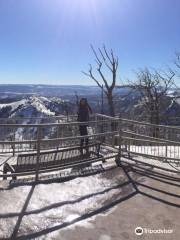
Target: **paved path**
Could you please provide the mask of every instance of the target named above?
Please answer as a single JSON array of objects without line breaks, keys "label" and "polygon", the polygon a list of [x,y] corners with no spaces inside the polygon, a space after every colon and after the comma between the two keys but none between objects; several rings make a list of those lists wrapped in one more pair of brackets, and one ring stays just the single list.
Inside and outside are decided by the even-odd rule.
[{"label": "paved path", "polygon": [[[148,171],[144,172],[135,172],[130,171],[128,174],[136,183],[140,192],[134,196],[125,201],[121,202],[109,211],[104,214],[102,214],[88,220],[87,224],[81,225],[76,225],[71,229],[65,229],[48,235],[46,239],[76,240],[80,239],[95,240],[124,240],[128,239],[132,240],[139,239],[148,239],[157,240],[159,239],[180,240],[180,180],[175,180],[165,176],[157,174],[150,174]],[[139,226],[143,228],[144,233],[140,236],[135,234],[135,228]],[[169,233],[152,233],[152,230],[158,230],[159,232],[164,229],[169,231]],[[151,233],[146,233],[147,230]]]},{"label": "paved path", "polygon": [[[93,176],[78,178],[62,183],[41,184],[34,186],[21,186],[6,190],[0,190],[0,238],[4,238],[9,239],[10,235],[20,240],[22,235],[25,239],[62,240],[77,240],[81,239],[90,240],[98,240],[153,239],[151,240],[165,239],[178,240],[180,235],[180,181],[172,176],[166,176],[161,173],[155,172],[151,173],[148,169],[142,171],[138,168],[134,169],[129,169],[115,168]],[[164,230],[174,231],[171,233],[145,233],[145,229],[156,230]],[[144,232],[142,236],[137,236],[134,231],[137,226],[143,227]]]}]

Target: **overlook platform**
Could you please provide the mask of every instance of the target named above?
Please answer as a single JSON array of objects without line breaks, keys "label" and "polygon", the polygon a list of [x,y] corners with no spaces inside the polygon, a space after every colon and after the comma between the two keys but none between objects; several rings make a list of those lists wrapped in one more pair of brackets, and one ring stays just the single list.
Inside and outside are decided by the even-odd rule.
[{"label": "overlook platform", "polygon": [[[107,160],[113,161],[117,164],[121,163],[123,156],[124,158],[123,162],[130,164],[144,164],[150,167],[154,167],[176,173],[179,173],[180,167],[180,128],[171,126],[155,125],[144,122],[139,122],[118,117],[111,117],[100,114],[93,114],[88,123],[81,123],[76,121],[77,116],[59,117],[54,117],[43,119],[34,119],[32,120],[39,123],[31,124],[24,124],[25,119],[0,119],[0,168],[1,172],[0,177],[6,179],[10,177],[18,178],[35,175],[38,181],[39,175],[68,168],[85,163],[90,164],[98,162],[103,162]],[[88,136],[79,136],[79,125],[88,125]],[[84,146],[80,154],[80,143],[81,139],[88,139],[89,143],[88,147]],[[86,151],[90,152],[90,155],[85,155]],[[21,167],[24,170],[17,170]],[[31,172],[29,169],[31,164]]]},{"label": "overlook platform", "polygon": [[[135,233],[135,227],[143,227],[143,239],[178,239],[180,226],[179,208],[180,186],[179,164],[180,158],[180,128],[167,126],[153,125],[143,122],[138,122],[117,117],[113,118],[103,115],[97,114],[92,116],[88,124],[88,136],[79,136],[79,122],[75,122],[76,116],[68,116],[68,118],[40,119],[38,124],[23,124],[21,119],[12,119],[7,123],[1,121],[0,129],[1,133],[0,164],[1,177],[0,184],[0,239],[50,239],[75,240],[80,238],[96,240],[140,239]],[[36,169],[3,174],[3,170],[6,163],[13,166],[17,164],[18,158],[27,163],[33,163]],[[63,152],[63,149],[68,149],[68,154],[64,160],[63,164],[51,168],[48,166],[41,168],[43,162],[54,161],[58,151]],[[80,138],[89,138],[89,151],[98,154],[93,157],[87,156],[85,148],[83,158],[79,151]],[[166,234],[145,233],[146,229],[165,229],[171,231]],[[69,165],[69,156],[77,158]],[[91,143],[99,147],[92,150]],[[50,154],[50,159],[45,153]],[[64,155],[61,154],[60,162]]]}]

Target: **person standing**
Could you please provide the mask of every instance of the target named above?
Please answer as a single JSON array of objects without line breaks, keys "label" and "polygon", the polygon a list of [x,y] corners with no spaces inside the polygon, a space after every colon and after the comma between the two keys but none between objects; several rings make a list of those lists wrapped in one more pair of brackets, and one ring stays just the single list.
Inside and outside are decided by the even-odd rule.
[{"label": "person standing", "polygon": [[[87,124],[85,123],[89,121],[89,115],[92,114],[92,110],[88,103],[87,99],[85,98],[81,98],[79,103],[78,110],[78,117],[77,119],[78,121],[84,123],[81,125],[80,123],[79,128],[80,136],[87,136],[88,134],[87,128],[88,126],[88,122]],[[80,151],[82,155],[83,153],[83,146],[85,143],[86,149],[86,153],[88,153],[88,141],[89,143],[88,137],[84,138],[81,138],[80,143]]]}]

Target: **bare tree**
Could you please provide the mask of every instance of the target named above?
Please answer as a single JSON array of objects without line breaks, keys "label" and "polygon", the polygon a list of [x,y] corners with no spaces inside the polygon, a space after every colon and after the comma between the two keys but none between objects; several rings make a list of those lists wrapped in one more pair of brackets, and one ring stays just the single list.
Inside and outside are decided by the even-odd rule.
[{"label": "bare tree", "polygon": [[[169,70],[169,73],[155,70],[149,70],[148,68],[144,68],[146,69],[140,70],[137,74],[137,81],[133,83],[129,83],[131,87],[139,92],[141,96],[141,98],[145,106],[145,110],[147,115],[149,119],[149,122],[153,124],[160,124],[160,109],[161,103],[170,88],[174,85],[174,81],[173,78],[175,74]],[[153,134],[154,137],[159,137],[159,132],[157,128],[156,130]]]},{"label": "bare tree", "polygon": [[[117,77],[118,61],[118,57],[114,55],[112,48],[109,53],[104,45],[101,50],[99,47],[97,52],[91,44],[91,48],[95,57],[96,67],[97,65],[96,72],[99,76],[95,76],[92,65],[90,63],[88,72],[84,72],[82,73],[94,80],[95,82],[101,90],[102,91],[103,91],[107,98],[109,108],[109,112],[110,116],[115,116],[114,100],[113,91],[116,85]],[[107,75],[107,71],[108,69],[108,74],[110,71],[111,78],[110,80]]]}]

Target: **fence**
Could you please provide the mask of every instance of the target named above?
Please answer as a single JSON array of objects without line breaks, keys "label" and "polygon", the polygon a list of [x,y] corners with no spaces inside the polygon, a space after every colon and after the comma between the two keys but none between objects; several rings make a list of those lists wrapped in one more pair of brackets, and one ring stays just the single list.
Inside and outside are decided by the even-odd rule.
[{"label": "fence", "polygon": [[[179,171],[180,169],[180,128],[171,126],[157,125],[144,122],[140,122],[121,118],[119,118],[118,126],[120,127],[120,135],[116,136],[113,136],[114,140],[110,142],[117,144],[118,146],[118,141],[120,141],[121,149],[121,156],[126,154],[130,157],[135,155],[136,156],[140,156],[145,157],[149,159],[155,159],[164,163],[168,163],[174,168]],[[105,119],[111,121],[112,117],[102,115],[98,113],[98,119],[102,120]]]},{"label": "fence", "polygon": [[[79,126],[84,124],[76,121],[72,121],[73,117],[70,121],[62,121],[62,120],[58,123],[52,123],[30,124],[14,124],[10,123],[6,124],[0,124],[0,153],[13,153],[34,151],[37,150],[37,145],[38,141],[41,141],[41,149],[56,149],[61,147],[78,145],[79,141],[77,137],[79,136]],[[108,119],[99,121],[99,119],[96,119],[96,116],[92,116],[90,121],[88,122],[88,134],[90,140],[99,140],[105,142],[110,142],[111,136],[117,134],[117,127],[113,129],[111,128],[112,124],[118,126],[118,119],[112,119],[111,123]],[[85,122],[84,125],[87,125]]]},{"label": "fence", "polygon": [[[103,158],[114,159],[118,156],[119,160],[123,156],[128,155],[128,157],[137,156],[141,156],[150,159],[155,159],[162,162],[172,164],[178,171],[180,167],[180,128],[161,125],[155,125],[144,122],[140,122],[132,120],[124,119],[117,117],[111,117],[100,114],[93,114],[88,124],[88,138],[91,143],[96,142],[101,142],[101,153],[103,154]],[[17,155],[22,152],[37,152],[37,166],[39,157],[41,151],[57,150],[66,147],[79,146],[80,140],[85,137],[79,135],[79,125],[87,125],[87,123],[80,123],[76,121],[77,116],[69,116],[67,117],[58,117],[46,119],[39,119],[41,123],[31,124],[21,124],[19,119],[8,120],[9,122],[4,123],[5,119],[0,123],[0,154],[10,154]],[[30,175],[35,173],[29,172],[31,173],[14,174],[18,176],[23,175]],[[37,175],[43,171],[37,170],[36,173]],[[44,172],[49,172],[47,168]],[[20,120],[25,122],[26,119]],[[103,159],[99,159],[100,162]],[[3,177],[2,173],[0,177]]]},{"label": "fence", "polygon": [[[1,174],[0,177],[19,176],[33,175],[36,174],[36,179],[38,179],[39,174],[57,170],[63,168],[61,167],[54,169],[39,169],[40,154],[44,151],[57,151],[64,148],[70,148],[75,146],[79,146],[81,139],[87,138],[84,136],[79,136],[79,125],[87,125],[87,122],[83,123],[70,121],[60,121],[60,123],[26,124],[0,124],[1,134],[0,149],[0,153],[7,154],[11,153],[15,156],[23,152],[27,154],[29,151],[29,161],[33,160],[32,159],[32,153],[36,153],[36,171],[8,174]],[[99,142],[101,143],[101,152],[107,155],[102,158],[94,159],[94,161],[104,161],[105,158],[111,158],[117,156],[117,151],[115,150],[109,149],[108,152],[102,147],[103,143],[105,145],[108,140],[109,139],[118,134],[118,132],[115,128],[112,132],[111,125],[108,120],[96,121],[95,116],[91,116],[91,121],[88,122],[88,134],[89,144]],[[117,119],[113,119],[114,123],[118,121]],[[5,139],[8,138],[8,140]]]}]

